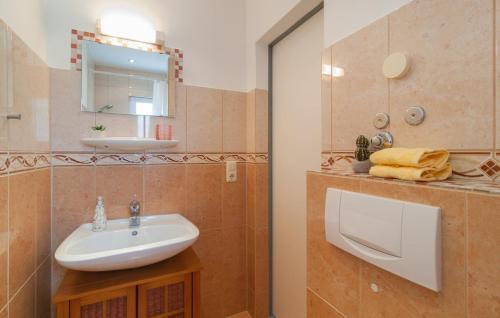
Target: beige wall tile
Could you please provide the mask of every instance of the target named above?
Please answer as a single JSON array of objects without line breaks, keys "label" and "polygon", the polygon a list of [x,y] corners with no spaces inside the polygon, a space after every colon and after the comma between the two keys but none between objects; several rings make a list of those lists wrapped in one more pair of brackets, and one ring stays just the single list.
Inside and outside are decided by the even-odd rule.
[{"label": "beige wall tile", "polygon": [[45,259],[49,256],[51,243],[51,194],[50,169],[43,169],[41,170],[35,170],[32,175],[33,175],[32,181],[36,191],[36,223],[35,227],[36,233],[36,266],[40,266]]},{"label": "beige wall tile", "polygon": [[[152,138],[156,138],[156,125],[158,124],[167,126],[172,124],[173,139],[178,141],[177,145],[173,147],[147,150],[148,152],[155,153],[162,153],[166,152],[171,153],[184,153],[186,150],[186,87],[182,84],[177,83],[176,85],[175,110],[176,108],[174,117],[168,117],[150,116],[146,117],[146,137]],[[142,130],[135,133],[138,134],[142,134]],[[143,122],[139,122],[141,126]]]},{"label": "beige wall tile", "polygon": [[82,223],[91,222],[93,216],[96,203],[96,178],[95,167],[81,166],[83,167],[53,167],[53,239],[52,246],[54,251],[61,242],[74,230]]},{"label": "beige wall tile", "polygon": [[106,209],[107,219],[126,218],[130,216],[129,207],[130,201],[135,198],[141,203],[144,203],[143,188],[143,166],[98,166],[96,169],[96,195],[103,197]]},{"label": "beige wall tile", "polygon": [[248,302],[248,311],[251,316],[251,317],[255,317],[255,304],[254,300],[255,296],[254,297],[255,293],[253,290],[249,289],[248,294],[248,299],[247,304]]},{"label": "beige wall tile", "polygon": [[256,277],[255,258],[256,254],[255,230],[247,226],[246,248],[247,254],[247,283],[249,291],[252,291],[252,299],[251,301],[254,305],[255,301],[254,297]]},{"label": "beige wall tile", "polygon": [[186,178],[188,191],[187,196],[187,202],[186,211],[188,218],[202,230],[216,228],[220,228],[222,221],[222,191],[221,176],[223,173],[223,165],[219,164],[201,164],[199,165],[193,164],[187,166]]},{"label": "beige wall tile", "polygon": [[[493,1],[445,0],[441,1],[414,1],[390,15],[390,52],[408,52],[412,61],[412,70],[405,78],[391,81],[390,90],[391,132],[396,136],[395,141],[398,146],[461,149],[491,149],[493,140],[492,132],[493,124],[493,32]],[[427,113],[427,120],[418,127],[411,127],[404,122],[404,114],[407,108],[416,105],[424,107]]]},{"label": "beige wall tile", "polygon": [[[322,152],[331,152],[332,148],[332,79],[331,74],[326,74],[322,73],[321,78],[321,85],[322,123]],[[324,50],[322,54],[322,67],[331,69],[332,61],[332,49],[331,47]]]},{"label": "beige wall tile", "polygon": [[20,317],[24,318],[35,317],[35,294],[36,286],[35,277],[32,277],[27,283],[20,291],[11,301],[9,307],[9,311],[10,317]]},{"label": "beige wall tile", "polygon": [[307,283],[307,287],[312,290],[349,317],[359,317],[359,282],[361,266],[361,261],[355,257],[335,247],[326,241],[324,226],[324,205],[326,189],[332,187],[353,191],[359,191],[359,181],[347,178],[326,176],[314,173],[307,173]]},{"label": "beige wall tile", "polygon": [[337,312],[332,306],[325,302],[310,290],[308,288],[307,293],[307,318],[326,318],[328,317],[333,318],[344,318],[344,316]]},{"label": "beige wall tile", "polygon": [[257,169],[255,164],[249,163],[246,167],[246,197],[247,195],[246,204],[246,218],[247,226],[253,229],[255,228],[256,203],[256,169]]},{"label": "beige wall tile", "polygon": [[186,166],[183,164],[173,164],[171,165],[145,166],[144,169],[145,188],[144,199],[144,214],[177,213],[186,214]]},{"label": "beige wall tile", "polygon": [[51,259],[47,258],[43,264],[40,267],[36,273],[36,306],[35,304],[37,318],[47,318],[51,317],[51,265],[50,267]]},{"label": "beige wall tile", "polygon": [[216,304],[222,307],[221,303],[215,303],[219,297],[214,297],[221,288],[224,274],[222,252],[223,254],[223,233],[222,229],[209,229],[205,230],[201,230],[199,238],[193,246],[203,265],[203,268],[201,272],[201,293],[202,305],[213,307],[209,304]]},{"label": "beige wall tile", "polygon": [[[0,90],[0,111],[2,114],[6,114],[8,110],[8,89],[7,80],[9,72],[8,63],[8,52],[7,39],[10,35],[10,32],[5,24],[0,20],[0,77],[1,81]],[[4,151],[8,149],[8,133],[7,120],[3,115],[0,119],[0,150]]]},{"label": "beige wall tile", "polygon": [[93,151],[95,147],[88,147],[81,143],[80,138],[89,137],[91,132],[90,128],[95,125],[95,113],[85,112],[81,112],[81,72],[55,69],[50,69],[50,84],[51,90],[50,94],[51,112],[51,149],[54,151]]},{"label": "beige wall tile", "polygon": [[[95,113],[95,120],[96,124],[103,124],[106,128],[106,137],[131,137],[143,136],[143,127],[144,116],[128,115],[115,114],[101,113]],[[100,153],[104,150],[99,149]]]},{"label": "beige wall tile", "polygon": [[9,287],[10,295],[13,295],[26,281],[34,271],[36,267],[36,218],[32,216],[36,213],[36,205],[37,201],[36,194],[36,185],[33,181],[34,177],[34,172],[29,172],[10,176],[10,181],[9,210],[16,213],[9,213],[9,226],[10,230],[9,253]]},{"label": "beige wall tile", "polygon": [[50,130],[49,123],[49,97],[50,93],[49,82],[49,70],[47,66],[17,35],[13,34],[12,39],[12,76],[13,104],[10,113],[22,115],[22,120],[10,120],[8,124],[9,134],[9,148],[13,151],[49,151],[49,145]]},{"label": "beige wall tile", "polygon": [[213,89],[189,86],[187,90],[187,152],[222,152],[222,91]]},{"label": "beige wall tile", "polygon": [[468,201],[468,226],[467,230],[468,244],[467,248],[468,252],[467,264],[468,300],[468,317],[475,318],[491,318],[500,316],[500,254],[499,250],[500,244],[500,196],[477,194],[471,193],[467,195]]},{"label": "beige wall tile", "polygon": [[[465,317],[465,192],[434,188],[417,185],[407,185],[378,181],[361,181],[361,192],[386,197],[440,207],[442,215],[442,291],[437,293],[367,264],[363,265],[363,272],[361,284],[361,316],[378,317],[397,316],[407,312],[409,317]],[[382,286],[380,293],[373,293],[368,285],[373,282]]]},{"label": "beige wall tile", "polygon": [[225,170],[222,176],[222,182],[223,186],[222,193],[222,223],[223,227],[237,227],[246,226],[246,164],[238,163],[237,166],[237,182],[226,182],[225,177]]},{"label": "beige wall tile", "polygon": [[255,295],[255,318],[265,318],[269,317],[269,294],[267,290],[261,291],[256,290]]},{"label": "beige wall tile", "polygon": [[256,90],[252,90],[247,93],[246,101],[247,111],[247,124],[246,122],[247,130],[246,134],[247,138],[247,153],[254,153],[256,144],[255,138],[256,130],[256,117],[255,115],[256,109],[255,105],[256,101]]},{"label": "beige wall tile", "polygon": [[256,164],[255,167],[255,229],[268,228],[268,221],[269,217],[268,208],[268,164]]},{"label": "beige wall tile", "polygon": [[262,228],[255,230],[255,290],[255,317],[268,317],[269,309],[269,234],[267,228]]},{"label": "beige wall tile", "polygon": [[247,278],[246,265],[246,251],[245,247],[246,233],[246,226],[240,226],[223,229],[222,252],[222,267],[218,271],[222,271],[221,276],[223,277],[222,284],[219,288],[220,294],[217,296],[223,300],[223,317],[225,317],[246,310],[247,287],[246,282]]},{"label": "beige wall tile", "polygon": [[8,277],[8,238],[9,234],[8,221],[8,177],[0,177],[0,309],[7,303],[8,299],[7,291],[8,287],[7,285]]},{"label": "beige wall tile", "polygon": [[255,92],[255,152],[260,153],[268,153],[268,91],[260,89],[256,89]]},{"label": "beige wall tile", "polygon": [[223,91],[223,133],[223,152],[246,152],[246,142],[247,138],[246,133],[247,112],[246,105],[246,94],[241,92],[229,91]]},{"label": "beige wall tile", "polygon": [[373,23],[345,39],[338,42],[332,47],[332,54],[333,66],[340,67],[345,70],[345,75],[341,77],[333,77],[332,82],[332,146],[333,150],[353,150],[355,146],[355,140],[358,135],[363,134],[369,138],[375,134],[376,130],[373,126],[372,121],[377,112],[388,112],[388,80],[382,75],[381,66],[387,54],[388,46],[388,18],[386,17]]}]

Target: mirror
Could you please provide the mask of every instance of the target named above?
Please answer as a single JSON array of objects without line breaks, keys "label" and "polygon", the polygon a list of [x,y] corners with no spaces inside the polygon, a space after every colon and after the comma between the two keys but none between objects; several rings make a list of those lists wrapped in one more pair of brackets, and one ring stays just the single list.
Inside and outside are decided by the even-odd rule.
[{"label": "mirror", "polygon": [[166,54],[145,51],[84,40],[82,44],[82,87],[81,106],[82,111],[121,114],[163,116],[173,117],[175,110],[175,95],[174,58]]}]

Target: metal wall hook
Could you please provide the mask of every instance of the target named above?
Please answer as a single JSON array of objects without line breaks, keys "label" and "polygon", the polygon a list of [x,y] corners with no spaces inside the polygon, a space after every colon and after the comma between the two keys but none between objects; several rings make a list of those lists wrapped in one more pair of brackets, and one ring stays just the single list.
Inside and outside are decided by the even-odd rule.
[{"label": "metal wall hook", "polygon": [[5,117],[9,120],[12,119],[21,120],[21,114],[10,114]]}]

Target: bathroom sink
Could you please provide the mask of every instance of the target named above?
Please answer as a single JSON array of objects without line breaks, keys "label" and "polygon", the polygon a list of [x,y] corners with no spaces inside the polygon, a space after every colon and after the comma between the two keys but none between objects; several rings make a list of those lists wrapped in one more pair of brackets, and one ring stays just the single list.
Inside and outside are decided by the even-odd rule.
[{"label": "bathroom sink", "polygon": [[108,221],[106,230],[101,232],[93,232],[91,223],[83,224],[67,237],[57,249],[55,255],[57,262],[64,267],[71,269],[85,271],[104,271],[134,268],[149,265],[174,256],[191,246],[197,239],[199,235],[199,229],[188,220],[179,214],[162,215],[141,217],[141,226],[134,228],[129,228],[129,219],[120,219]]}]

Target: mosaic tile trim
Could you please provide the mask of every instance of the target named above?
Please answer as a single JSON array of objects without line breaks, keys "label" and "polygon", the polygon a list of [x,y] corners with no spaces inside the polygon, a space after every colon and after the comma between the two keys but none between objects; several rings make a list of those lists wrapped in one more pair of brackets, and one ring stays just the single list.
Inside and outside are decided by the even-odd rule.
[{"label": "mosaic tile trim", "polygon": [[29,170],[40,169],[50,167],[50,154],[43,154],[21,153],[4,153],[0,155],[0,174],[3,175],[9,173],[14,173]]},{"label": "mosaic tile trim", "polygon": [[[450,156],[450,161],[453,168],[453,176],[456,178],[470,179],[492,181],[500,180],[500,162],[494,158],[492,154],[487,152],[452,152]],[[351,152],[337,152],[333,153],[322,153],[321,164],[321,171],[332,171],[352,173],[351,164],[354,157]]]},{"label": "mosaic tile trim", "polygon": [[148,154],[141,153],[137,154],[132,154],[128,153],[122,154],[117,154],[75,153],[52,153],[52,165],[57,166],[99,165],[120,165],[124,164],[128,165],[141,164],[180,164],[184,163],[199,164],[221,163],[229,161],[233,161],[245,163],[268,163],[268,154],[259,153],[257,154],[235,153],[192,154],[162,154],[158,153]]},{"label": "mosaic tile trim", "polygon": [[184,55],[183,51],[177,48],[171,48],[156,44],[151,44],[107,36],[97,34],[90,32],[83,31],[72,29],[71,32],[71,51],[70,64],[73,70],[81,71],[82,65],[82,41],[87,40],[105,44],[136,49],[150,52],[154,52],[162,54],[167,54],[175,58],[174,67],[174,73],[176,81],[181,83],[183,82],[184,62]]}]

